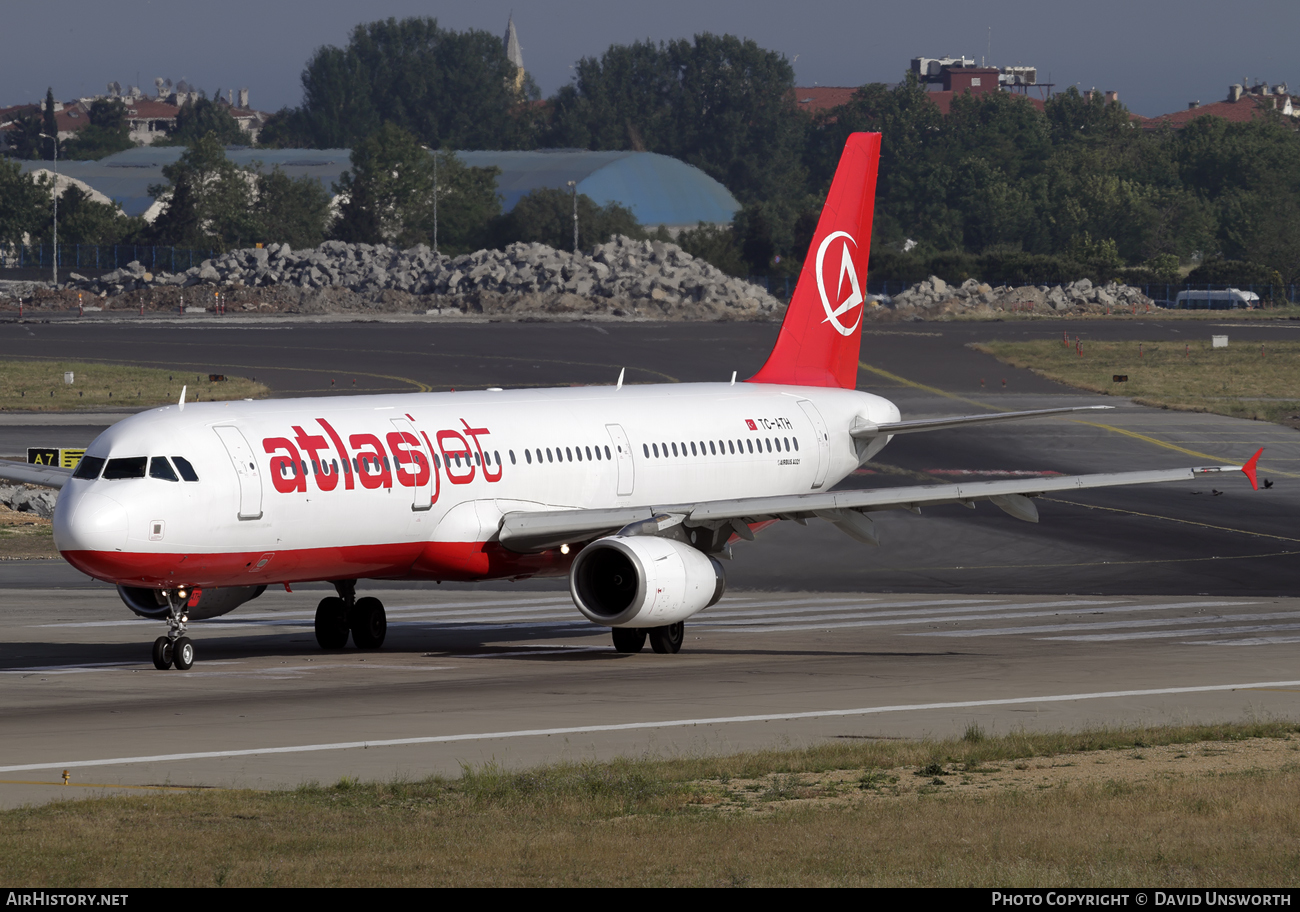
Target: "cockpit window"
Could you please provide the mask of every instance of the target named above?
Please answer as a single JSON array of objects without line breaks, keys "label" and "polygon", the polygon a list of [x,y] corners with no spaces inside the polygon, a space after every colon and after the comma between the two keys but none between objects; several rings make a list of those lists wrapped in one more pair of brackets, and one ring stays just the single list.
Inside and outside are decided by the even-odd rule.
[{"label": "cockpit window", "polygon": [[103,473],[103,479],[108,480],[131,479],[144,478],[148,457],[141,456],[123,458],[109,459]]},{"label": "cockpit window", "polygon": [[92,480],[97,478],[105,463],[105,459],[100,457],[87,456],[83,456],[73,473],[73,478]]},{"label": "cockpit window", "polygon": [[196,482],[200,479],[189,461],[183,457],[176,456],[172,456],[171,460],[174,464],[182,479],[187,482]]},{"label": "cockpit window", "polygon": [[175,472],[165,457],[152,457],[150,461],[149,476],[152,478],[174,482],[178,482],[179,480]]}]

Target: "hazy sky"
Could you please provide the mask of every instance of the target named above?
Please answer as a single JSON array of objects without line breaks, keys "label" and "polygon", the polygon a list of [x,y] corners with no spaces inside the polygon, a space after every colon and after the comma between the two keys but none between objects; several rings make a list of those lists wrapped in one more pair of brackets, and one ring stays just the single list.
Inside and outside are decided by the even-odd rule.
[{"label": "hazy sky", "polygon": [[1300,91],[1300,3],[1295,0],[1161,0],[1094,0],[1084,4],[937,0],[883,3],[842,0],[660,0],[654,3],[613,0],[371,0],[362,4],[348,0],[112,0],[45,0],[41,4],[0,0],[4,44],[0,57],[0,105],[37,100],[50,85],[61,100],[100,92],[113,80],[151,90],[156,76],[187,80],[208,92],[248,86],[253,107],[269,111],[301,101],[300,74],[309,55],[320,45],[343,45],[355,23],[390,17],[431,16],[452,29],[480,28],[501,36],[513,10],[527,68],[547,95],[570,81],[575,60],[601,54],[610,44],[687,37],[703,31],[737,34],[783,54],[794,63],[798,84],[854,86],[873,81],[897,82],[913,56],[963,55],[1001,66],[1019,63],[1038,66],[1040,81],[1119,91],[1122,102],[1148,117],[1224,98],[1228,84],[1246,79],[1288,83]]}]

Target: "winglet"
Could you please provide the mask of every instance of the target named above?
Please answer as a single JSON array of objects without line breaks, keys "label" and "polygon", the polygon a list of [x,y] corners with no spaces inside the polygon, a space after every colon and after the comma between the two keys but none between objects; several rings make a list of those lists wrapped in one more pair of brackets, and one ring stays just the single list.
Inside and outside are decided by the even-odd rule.
[{"label": "winglet", "polygon": [[1263,451],[1262,447],[1240,468],[1249,480],[1253,489],[1258,490],[1257,473],[1257,463]]}]

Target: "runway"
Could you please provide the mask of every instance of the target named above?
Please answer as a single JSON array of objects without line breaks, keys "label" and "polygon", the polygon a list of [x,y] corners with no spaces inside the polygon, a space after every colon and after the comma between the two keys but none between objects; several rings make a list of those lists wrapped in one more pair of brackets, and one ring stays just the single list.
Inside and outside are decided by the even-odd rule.
[{"label": "runway", "polygon": [[[362,584],[389,605],[390,637],[381,653],[321,653],[309,628],[319,590],[272,591],[223,619],[191,625],[199,656],[190,673],[153,670],[146,650],[163,625],[132,619],[111,590],[56,562],[0,562],[0,732],[0,806],[137,786],[283,787],[306,781],[459,773],[460,763],[527,763],[633,754],[740,750],[833,738],[959,735],[972,720],[990,731],[1240,719],[1254,714],[1293,718],[1300,673],[1292,657],[1300,637],[1300,604],[1292,598],[1300,543],[1300,435],[1284,427],[1137,407],[1125,400],[1077,393],[967,349],[966,342],[1078,331],[1143,339],[1176,332],[1290,338],[1291,324],[1052,323],[912,324],[867,328],[859,386],[898,401],[905,418],[1102,402],[1119,408],[1082,417],[901,437],[844,485],[871,486],[1242,462],[1263,445],[1262,472],[1275,486],[1254,493],[1243,478],[1041,498],[1039,524],[1023,524],[986,504],[879,515],[880,548],[861,546],[822,522],[779,524],[735,552],[726,599],[691,623],[680,656],[617,656],[605,631],[582,622],[559,580],[478,586]],[[371,391],[612,382],[622,366],[634,383],[725,379],[757,370],[777,333],[776,325],[323,323],[232,326],[87,323],[0,324],[0,357],[136,360],[185,370],[256,375],[281,395],[348,395]],[[25,419],[0,416],[0,450],[87,443],[99,432],[95,417]],[[52,785],[69,768],[72,786]]]},{"label": "runway", "polygon": [[[316,593],[270,594],[227,618],[194,627],[200,662],[188,673],[153,670],[141,642],[158,626],[104,611],[105,601],[92,591],[29,590],[10,594],[2,621],[5,650],[0,666],[0,805],[168,786],[280,788],[350,776],[372,779],[458,774],[462,764],[525,764],[649,754],[689,754],[805,744],[831,738],[959,736],[973,722],[990,732],[1292,716],[1300,683],[1293,657],[1300,634],[1300,599],[949,597],[740,592],[730,595],[689,624],[687,646],[676,656],[616,654],[605,631],[579,618],[564,593],[386,591],[391,630],[383,651],[321,653],[310,630]],[[57,784],[66,768],[73,785]]]}]

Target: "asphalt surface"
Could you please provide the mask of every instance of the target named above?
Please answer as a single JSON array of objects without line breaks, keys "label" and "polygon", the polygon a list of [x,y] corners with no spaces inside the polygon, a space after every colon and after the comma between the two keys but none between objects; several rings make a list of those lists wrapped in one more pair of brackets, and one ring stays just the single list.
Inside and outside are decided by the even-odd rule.
[{"label": "asphalt surface", "polygon": [[[1084,334],[1085,338],[1194,338],[1223,331],[1244,340],[1292,338],[1300,324],[1043,322],[995,324],[904,324],[867,330],[860,387],[890,397],[908,418],[1090,403],[1117,405],[1110,413],[899,438],[847,485],[874,486],[1051,472],[1068,474],[1242,462],[1260,446],[1270,489],[1253,492],[1243,477],[1040,498],[1040,524],[1024,524],[985,504],[879,516],[880,548],[861,546],[824,523],[780,524],[735,552],[727,599],[692,623],[680,656],[616,656],[605,632],[579,619],[560,580],[474,586],[365,584],[390,606],[390,638],[380,653],[320,653],[310,631],[314,587],[268,593],[224,619],[191,625],[199,659],[190,673],[154,671],[147,647],[163,625],[133,619],[111,591],[56,561],[0,563],[0,732],[0,806],[156,784],[280,786],[310,780],[457,772],[461,762],[525,763],[652,752],[721,751],[843,737],[958,735],[971,720],[993,730],[1294,715],[1300,604],[1291,599],[1300,547],[1300,434],[1278,426],[1136,407],[1121,399],[1080,394],[967,349],[970,341]],[[255,375],[280,395],[349,395],[358,392],[612,382],[624,366],[630,383],[743,378],[760,366],[779,328],[768,324],[455,324],[418,322],[237,324],[227,323],[0,322],[0,357],[141,362],[185,371]],[[28,426],[12,414],[0,416],[0,452],[20,452],[28,445],[83,445],[99,432],[93,415]],[[74,786],[51,786],[67,768]]]}]

